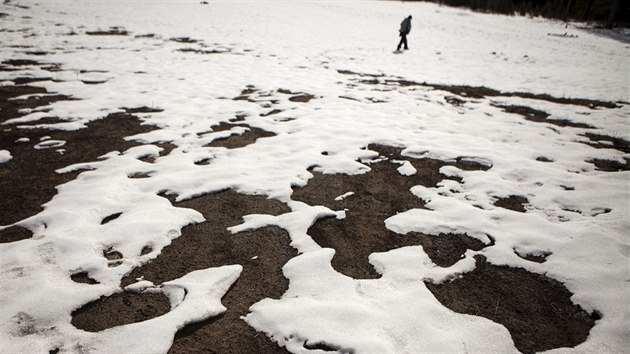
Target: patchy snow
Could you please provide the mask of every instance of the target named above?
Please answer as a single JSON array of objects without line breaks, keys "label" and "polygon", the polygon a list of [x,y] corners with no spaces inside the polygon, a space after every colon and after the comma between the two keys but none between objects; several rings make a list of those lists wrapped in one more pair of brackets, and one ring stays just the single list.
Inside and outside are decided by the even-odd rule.
[{"label": "patchy snow", "polygon": [[394,161],[394,162],[402,164],[401,165],[397,170],[400,174],[406,176],[410,176],[415,175],[417,171],[409,161]]},{"label": "patchy snow", "polygon": [[5,163],[11,160],[12,158],[12,157],[11,153],[7,150],[0,150],[0,163]]},{"label": "patchy snow", "polygon": [[348,192],[341,195],[339,196],[334,199],[336,201],[341,201],[355,194],[354,192]]},{"label": "patchy snow", "polygon": [[[198,322],[217,315],[226,310],[220,300],[240,274],[242,268],[237,265],[194,271],[178,279],[163,283],[160,287],[145,287],[144,292],[161,292],[168,296],[171,304],[171,311],[164,315],[150,320],[116,327],[93,333],[77,330],[69,324],[58,327],[43,328],[42,324],[33,320],[30,324],[23,317],[14,316],[3,323],[3,327],[11,330],[30,325],[34,335],[26,336],[31,340],[7,342],[2,348],[8,352],[47,352],[49,344],[57,345],[69,352],[80,352],[86,348],[95,353],[130,352],[134,353],[149,352],[161,352],[172,344],[174,336],[178,329],[189,323]],[[137,287],[131,291],[136,291]]]},{"label": "patchy snow", "polygon": [[[114,151],[95,161],[66,167],[57,172],[84,171],[73,181],[57,187],[59,192],[40,213],[15,224],[33,231],[33,239],[0,245],[0,343],[7,352],[46,352],[56,348],[78,352],[87,348],[96,352],[167,351],[178,328],[223,312],[220,299],[242,271],[237,264],[197,271],[157,287],[142,281],[130,287],[134,291],[162,291],[168,294],[174,309],[159,318],[89,334],[70,325],[70,312],[91,301],[120,291],[120,279],[134,268],[153,259],[186,225],[205,221],[198,211],[176,207],[157,194],[166,190],[176,193],[178,201],[227,188],[250,194],[264,194],[287,203],[292,211],[279,216],[251,215],[229,229],[234,233],[273,224],[288,230],[293,246],[301,253],[282,268],[291,285],[280,300],[265,299],[254,305],[244,320],[294,352],[305,351],[304,343],[331,343],[355,352],[516,352],[507,329],[484,318],[454,313],[440,304],[423,284],[423,279],[444,280],[474,268],[473,254],[481,254],[494,264],[520,267],[562,281],[574,295],[572,301],[587,310],[603,313],[585,342],[574,349],[561,348],[555,352],[628,352],[630,299],[629,172],[598,172],[588,159],[623,160],[629,154],[613,149],[596,149],[583,143],[589,129],[531,122],[496,105],[524,105],[550,113],[550,118],[592,125],[598,134],[630,140],[628,103],[614,109],[596,109],[529,98],[500,96],[465,100],[459,107],[444,100],[453,94],[423,86],[384,85],[382,80],[402,79],[432,84],[483,85],[497,90],[582,98],[630,101],[627,45],[561,24],[537,19],[487,15],[422,3],[349,1],[249,2],[212,1],[207,7],[191,2],[22,1],[30,10],[0,4],[0,12],[8,13],[1,26],[15,31],[2,33],[2,60],[25,58],[21,44],[50,52],[42,61],[62,64],[62,70],[50,72],[34,65],[1,74],[3,83],[24,75],[50,78],[33,84],[80,100],[54,102],[48,112],[33,112],[7,123],[20,125],[55,116],[64,120],[53,128],[73,131],[124,107],[162,108],[163,112],[139,114],[145,122],[158,125],[161,129],[131,137],[141,145],[122,152]],[[419,245],[371,255],[370,262],[383,277],[376,280],[355,280],[336,272],[330,264],[335,250],[321,248],[306,232],[313,223],[325,216],[345,217],[344,212],[291,200],[292,186],[304,186],[312,176],[308,168],[327,173],[367,174],[371,168],[359,162],[375,158],[375,153],[361,149],[373,142],[406,147],[403,156],[478,162],[492,168],[487,171],[467,171],[445,166],[443,174],[461,177],[462,182],[444,181],[436,188],[414,187],[411,192],[427,202],[426,209],[414,209],[387,218],[386,226],[394,232],[461,232],[486,241],[490,234],[497,244],[472,253],[449,268],[436,267]],[[206,147],[214,139],[244,133],[248,128],[213,133],[211,127],[244,114],[244,123],[277,134],[240,149]],[[399,22],[412,13],[414,26],[409,38],[410,51],[394,56]],[[495,207],[497,197],[524,195],[529,201],[526,214]],[[131,32],[129,36],[90,36],[85,32],[106,29],[118,25]],[[69,279],[76,271],[86,271],[101,284],[86,286]],[[552,253],[543,264],[522,260],[515,250],[525,254]],[[103,256],[103,250],[112,246],[124,256],[114,267]],[[259,89],[255,100],[234,100],[249,84]],[[310,102],[296,102],[279,89],[315,95]],[[169,155],[159,157],[157,143],[168,141],[177,146]],[[41,148],[61,147],[66,142],[48,139],[36,144]],[[187,36],[203,43],[181,44],[168,39]],[[407,161],[398,169],[403,176],[415,173]],[[100,225],[104,218],[115,213],[123,213],[115,222]],[[578,37],[566,38],[547,34],[568,31]],[[150,178],[130,179],[128,175],[150,172]],[[147,155],[157,157],[153,164],[138,159]],[[12,156],[2,150],[0,162]],[[194,164],[211,157],[210,165]],[[155,251],[141,254],[147,244]],[[359,82],[376,78],[380,84]],[[270,108],[264,98],[277,100]],[[540,162],[540,155],[554,162]]]},{"label": "patchy snow", "polygon": [[[292,351],[303,350],[303,344],[330,343],[341,345],[340,352],[388,353],[415,352],[517,352],[511,343],[509,333],[499,325],[483,318],[457,314],[443,307],[424,286],[418,286],[425,277],[440,277],[439,270],[422,251],[420,246],[403,248],[383,254],[373,254],[369,259],[383,275],[381,279],[370,281],[353,279],[336,272],[329,264],[335,252],[329,248],[301,255],[288,262],[283,271],[290,281],[290,288],[281,300],[264,300],[251,307],[252,312],[244,319],[253,327],[273,333],[274,339]],[[460,269],[474,267],[474,261],[457,263]]]},{"label": "patchy snow", "polygon": [[67,141],[59,140],[50,140],[46,139],[41,142],[35,145],[34,148],[37,149],[46,149],[60,147],[65,145]]}]

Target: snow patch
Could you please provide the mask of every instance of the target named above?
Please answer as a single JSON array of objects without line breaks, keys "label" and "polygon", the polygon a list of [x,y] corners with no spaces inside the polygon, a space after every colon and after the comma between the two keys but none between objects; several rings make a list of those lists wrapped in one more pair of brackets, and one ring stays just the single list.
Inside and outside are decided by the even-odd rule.
[{"label": "snow patch", "polygon": [[341,201],[355,194],[353,193],[355,192],[348,192],[341,195],[339,196],[334,199],[336,201]]},{"label": "snow patch", "polygon": [[13,158],[11,154],[8,150],[0,150],[0,163],[5,163],[9,161]]},{"label": "snow patch", "polygon": [[411,176],[416,174],[417,172],[416,168],[408,161],[392,161],[394,162],[402,164],[401,165],[397,170],[401,175],[406,176]]},{"label": "snow patch", "polygon": [[66,144],[66,141],[60,140],[50,140],[46,139],[41,142],[35,145],[34,148],[40,150],[40,149],[44,149],[55,148],[63,146]]}]

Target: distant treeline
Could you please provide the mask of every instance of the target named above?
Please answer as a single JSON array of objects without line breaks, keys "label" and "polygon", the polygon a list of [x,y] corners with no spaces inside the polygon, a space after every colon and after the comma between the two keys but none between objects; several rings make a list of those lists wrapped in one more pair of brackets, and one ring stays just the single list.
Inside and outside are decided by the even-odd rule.
[{"label": "distant treeline", "polygon": [[620,25],[626,27],[630,25],[630,1],[626,0],[420,0],[434,2],[451,6],[464,7],[468,7],[475,11],[505,14],[519,14],[525,16],[540,16],[548,18],[567,20],[589,21],[598,22],[609,27],[616,25]]}]

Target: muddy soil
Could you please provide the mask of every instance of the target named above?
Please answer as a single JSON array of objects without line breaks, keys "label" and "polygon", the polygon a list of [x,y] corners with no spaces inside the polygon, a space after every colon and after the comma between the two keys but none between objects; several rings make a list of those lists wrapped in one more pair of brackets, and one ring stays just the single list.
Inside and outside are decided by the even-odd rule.
[{"label": "muddy soil", "polygon": [[[381,74],[358,73],[348,70],[337,70],[338,73],[351,76],[357,82],[365,84],[407,87],[414,86],[430,87],[436,90],[446,91],[464,98],[470,98],[477,99],[489,97],[521,97],[521,98],[542,100],[554,103],[577,105],[593,109],[598,108],[616,108],[620,107],[616,103],[606,101],[576,98],[556,97],[546,94],[536,94],[525,92],[505,92],[482,86],[454,85],[449,85],[411,81],[400,77],[388,78]],[[363,79],[368,76],[371,79]]]},{"label": "muddy soil", "polygon": [[527,198],[523,196],[511,195],[512,196],[502,198],[498,198],[498,200],[493,204],[496,206],[507,209],[524,213],[526,211],[525,207],[529,202]]},{"label": "muddy soil", "polygon": [[588,124],[578,122],[574,122],[569,120],[563,119],[553,119],[547,118],[551,115],[549,113],[529,107],[525,106],[511,105],[505,105],[493,104],[494,107],[502,108],[505,112],[510,113],[518,114],[524,117],[526,120],[534,122],[551,124],[562,127],[569,127],[589,129],[594,129],[594,127]]},{"label": "muddy soil", "polygon": [[625,153],[630,153],[630,142],[622,138],[617,137],[613,137],[602,134],[588,132],[583,135],[589,139],[589,141],[584,143],[596,148],[607,149],[615,149]]},{"label": "muddy soil", "polygon": [[243,124],[235,124],[221,123],[220,125],[212,127],[214,133],[215,132],[224,131],[232,129],[236,127],[246,127],[248,130],[241,134],[234,134],[227,137],[214,140],[205,146],[214,147],[222,147],[230,149],[234,149],[244,147],[254,143],[261,138],[275,136],[277,134]]},{"label": "muddy soil", "polygon": [[630,159],[624,157],[622,162],[614,160],[600,159],[591,159],[586,161],[596,166],[596,170],[608,172],[615,172],[626,171],[630,170]]},{"label": "muddy soil", "polygon": [[[166,313],[170,310],[170,303],[168,299],[164,294],[158,293],[139,294],[123,292],[90,303],[84,306],[72,313],[72,323],[75,327],[92,332],[97,332],[109,328],[125,324],[144,321],[149,319],[154,318]],[[111,310],[103,313],[97,318],[93,317],[94,307],[105,306]]]}]

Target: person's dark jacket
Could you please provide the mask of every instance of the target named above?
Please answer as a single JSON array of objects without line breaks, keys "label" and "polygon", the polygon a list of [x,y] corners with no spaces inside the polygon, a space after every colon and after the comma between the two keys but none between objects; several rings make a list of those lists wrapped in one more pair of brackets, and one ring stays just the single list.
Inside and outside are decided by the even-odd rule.
[{"label": "person's dark jacket", "polygon": [[401,23],[401,26],[399,31],[400,33],[400,35],[406,35],[410,33],[411,27],[411,21],[412,17],[410,16],[406,17]]}]

